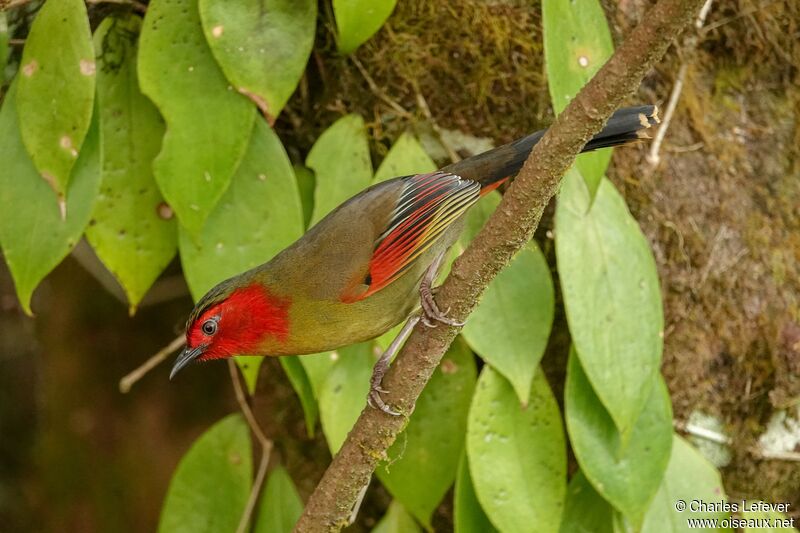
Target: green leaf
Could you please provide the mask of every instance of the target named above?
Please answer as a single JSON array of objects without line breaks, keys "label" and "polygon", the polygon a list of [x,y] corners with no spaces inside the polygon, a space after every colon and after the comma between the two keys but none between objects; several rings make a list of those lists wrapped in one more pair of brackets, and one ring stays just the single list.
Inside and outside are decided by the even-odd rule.
[{"label": "green leaf", "polygon": [[297,356],[304,369],[311,385],[315,398],[319,399],[323,385],[330,371],[336,363],[339,357],[339,352],[325,352],[323,353]]},{"label": "green leaf", "polygon": [[161,513],[158,531],[165,533],[211,533],[236,530],[250,492],[252,471],[251,446],[248,428],[240,415],[236,414],[227,417],[217,423],[199,438],[181,460],[171,481]]},{"label": "green leaf", "polygon": [[558,406],[542,373],[536,372],[527,408],[521,406],[511,384],[490,366],[485,366],[480,376],[470,410],[467,434],[467,450],[470,470],[478,500],[494,526],[503,531],[529,531],[532,524],[536,524],[536,531],[545,533],[558,530],[563,508],[566,486],[566,447]]},{"label": "green leaf", "polygon": [[141,24],[140,17],[129,14],[105,19],[95,32],[94,40],[98,55],[97,91],[102,159],[102,174],[101,189],[86,236],[101,260],[116,277],[126,292],[132,312],[145,293],[175,255],[177,247],[177,229],[170,210],[164,203],[152,173],[152,161],[159,152],[164,129],[163,121],[152,103],[139,91],[136,70],[136,40]]},{"label": "green leaf", "polygon": [[159,187],[181,223],[193,236],[198,237],[205,221],[225,192],[248,147],[256,110],[247,99],[232,89],[215,61],[203,35],[196,0],[153,0],[148,6],[140,38],[139,63],[139,77],[142,90],[157,106],[167,121],[167,130],[160,153],[155,161],[154,170]]},{"label": "green leaf", "polygon": [[477,499],[470,474],[466,452],[461,458],[455,483],[454,500],[454,533],[495,533],[496,531],[486,516]]},{"label": "green leaf", "polygon": [[66,218],[62,219],[57,209],[53,208],[57,195],[40,177],[24,149],[18,126],[17,112],[15,107],[16,87],[14,82],[6,95],[0,114],[0,210],[0,244],[14,281],[17,294],[24,311],[31,315],[30,301],[33,291],[41,281],[75,246],[89,221],[93,203],[98,191],[100,180],[100,162],[96,120],[88,133],[68,186]]},{"label": "green leaf", "polygon": [[614,533],[614,512],[610,504],[599,495],[585,477],[582,471],[578,471],[572,478],[568,486],[562,522],[560,528],[560,533]]},{"label": "green leaf", "polygon": [[587,0],[577,3],[567,0],[542,0],[543,40],[548,87],[556,114],[560,114],[571,100],[602,66],[613,53],[613,44],[611,34],[601,5],[599,0]]},{"label": "green leaf", "polygon": [[364,122],[362,118],[354,113],[339,119],[320,136],[307,156],[306,166],[314,171],[316,180],[312,226],[340,204],[369,186],[372,178],[372,169]]},{"label": "green leaf", "polygon": [[393,500],[389,506],[387,512],[372,531],[372,533],[420,533],[420,529],[418,525],[401,504],[397,500]]},{"label": "green leaf", "polygon": [[564,177],[555,215],[557,261],[569,327],[582,366],[599,398],[626,439],[649,397],[660,365],[663,342],[663,314],[656,266],[647,241],[614,186],[606,178],[602,181],[590,209],[588,190],[578,172],[572,168]]},{"label": "green leaf", "polygon": [[[249,148],[226,193],[209,217],[206,225],[199,237],[194,240],[182,226],[179,232],[179,246],[184,273],[195,302],[211,288],[221,281],[267,261],[302,235],[302,210],[292,167],[280,141],[271,128],[262,121],[258,121],[254,128]],[[247,380],[250,391],[254,390],[256,377],[262,358],[237,359]]]},{"label": "green leaf", "polygon": [[249,96],[262,107],[272,123],[276,118],[297,86],[302,76],[314,43],[317,11],[317,2],[312,0],[214,0],[199,0],[199,8],[206,39],[216,59],[227,77],[240,92]]},{"label": "green leaf", "polygon": [[340,53],[349,54],[375,34],[389,17],[394,9],[397,0],[333,0],[333,6],[338,34],[338,48]]},{"label": "green leaf", "polygon": [[601,495],[629,518],[632,523],[639,524],[659,486],[669,460],[672,443],[672,410],[668,391],[661,377],[657,377],[658,384],[652,388],[648,401],[632,428],[627,444],[623,443],[621,436],[590,384],[573,349],[570,354],[565,389],[565,417],[572,447],[583,472]]},{"label": "green leaf", "polygon": [[[559,114],[610,57],[613,52],[613,44],[609,27],[599,0],[584,0],[578,3],[571,0],[543,0],[542,5],[545,63],[549,89],[555,112]],[[611,149],[606,149],[580,155],[577,160],[577,166],[586,182],[593,197],[611,158]]]},{"label": "green leaf", "polygon": [[395,142],[377,170],[373,179],[373,183],[378,183],[392,178],[409,175],[432,172],[437,169],[437,165],[424,150],[419,142],[412,134],[405,131]]},{"label": "green leaf", "polygon": [[221,281],[267,261],[302,235],[302,211],[292,166],[278,137],[264,122],[260,121],[255,126],[248,151],[233,179],[231,186],[210,216],[200,238],[195,241],[184,231],[180,231],[180,251],[186,277],[195,301]]},{"label": "green leaf", "polygon": [[279,466],[270,473],[262,493],[253,533],[291,533],[303,510],[303,503],[290,476],[284,468]]},{"label": "green leaf", "polygon": [[252,394],[256,391],[259,370],[263,362],[263,357],[258,357],[245,355],[243,356],[235,356],[234,359],[242,374],[248,391]]},{"label": "green leaf", "polygon": [[[730,514],[723,512],[694,512],[690,506],[692,501],[719,502],[726,499],[719,472],[702,455],[682,438],[674,435],[670,460],[660,487],[645,516],[641,533],[673,533],[695,531],[688,524],[688,519],[716,518],[722,520]],[[685,511],[677,511],[676,507],[680,499],[688,506]]]},{"label": "green leaf", "polygon": [[315,179],[314,173],[309,169],[303,165],[295,163],[294,168],[303,209],[304,228],[309,226],[313,212],[314,203]]},{"label": "green leaf", "polygon": [[524,406],[530,394],[532,379],[546,347],[554,315],[554,291],[548,265],[537,245],[532,241],[517,254],[507,268],[503,269],[491,283],[463,330],[463,335],[470,345],[482,358],[511,382],[520,401]]},{"label": "green leaf", "polygon": [[91,123],[95,84],[95,61],[88,18],[83,0],[48,0],[39,11],[28,34],[22,56],[16,101],[22,138],[35,167],[43,178],[55,191],[63,210],[63,200],[68,191],[67,185]]},{"label": "green leaf", "polygon": [[747,521],[742,529],[744,533],[772,533],[798,531],[793,526],[796,520],[788,518],[785,514],[775,509],[775,505],[770,504],[758,501],[746,501],[740,510],[741,518]]},{"label": "green leaf", "polygon": [[278,358],[291,384],[299,398],[303,409],[305,422],[308,436],[313,439],[315,432],[315,426],[319,415],[318,408],[311,383],[302,364],[297,356],[286,356]]},{"label": "green leaf", "polygon": [[372,370],[376,360],[373,354],[373,342],[367,342],[346,347],[338,351],[338,358],[324,382],[318,395],[321,424],[332,454],[336,453],[344,442],[349,432],[366,404]]},{"label": "green leaf", "polygon": [[429,529],[431,516],[454,481],[460,457],[462,453],[468,413],[476,378],[475,360],[472,353],[462,340],[456,339],[446,354],[419,398],[407,426],[388,451],[389,463],[378,468],[375,473],[392,495],[403,504],[406,509]]}]

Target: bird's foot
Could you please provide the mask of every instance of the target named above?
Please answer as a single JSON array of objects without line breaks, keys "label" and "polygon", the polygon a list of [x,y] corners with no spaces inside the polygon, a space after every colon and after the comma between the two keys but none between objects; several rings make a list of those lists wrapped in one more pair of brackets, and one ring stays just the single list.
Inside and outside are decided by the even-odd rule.
[{"label": "bird's foot", "polygon": [[394,410],[383,401],[381,394],[385,394],[389,392],[382,387],[382,380],[389,367],[391,359],[398,351],[414,327],[420,319],[416,314],[408,319],[401,330],[375,364],[370,381],[370,389],[367,400],[370,406],[392,416],[399,416],[402,414]]},{"label": "bird's foot", "polygon": [[400,416],[401,414],[393,409],[385,403],[381,396],[381,395],[389,392],[381,387],[381,383],[384,371],[379,373],[378,370],[378,365],[376,365],[370,383],[370,391],[367,400],[370,407],[378,409],[391,416]]},{"label": "bird's foot", "polygon": [[433,290],[424,280],[420,287],[420,300],[423,313],[422,322],[428,327],[434,328],[438,325],[433,322],[434,321],[450,326],[457,327],[463,327],[465,322],[456,320],[452,318],[448,317],[449,310],[441,311],[433,298],[433,294],[437,288]]},{"label": "bird's foot", "polygon": [[421,307],[423,312],[421,320],[427,327],[434,328],[438,325],[434,321],[450,326],[457,327],[463,327],[465,323],[454,319],[447,316],[450,310],[449,308],[443,312],[440,310],[433,297],[439,288],[431,286],[436,278],[444,256],[444,252],[441,252],[427,269],[422,278],[419,289]]}]

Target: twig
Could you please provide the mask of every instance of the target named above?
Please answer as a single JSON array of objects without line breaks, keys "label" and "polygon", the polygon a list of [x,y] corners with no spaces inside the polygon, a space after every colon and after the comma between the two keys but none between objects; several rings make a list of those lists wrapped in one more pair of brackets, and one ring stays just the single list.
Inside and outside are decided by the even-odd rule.
[{"label": "twig", "polygon": [[776,4],[788,2],[790,0],[773,0],[762,3],[763,4],[739,11],[734,15],[720,20],[703,28],[701,33],[707,33],[713,30],[730,23],[741,18],[747,17],[759,11],[764,10]]},{"label": "twig", "polygon": [[[668,129],[679,100],[683,87],[688,66],[688,62],[683,62],[680,67],[675,83],[671,92],[665,112],[660,126],[651,145],[649,153],[646,158],[652,167],[658,166],[660,160],[659,151]],[[695,21],[695,27],[698,31],[701,30],[710,11],[713,0],[706,0]],[[697,38],[694,36],[688,39],[687,48],[693,50],[697,44]]]},{"label": "twig", "polygon": [[373,93],[382,100],[400,115],[407,118],[413,116],[395,101],[388,96],[374,81],[368,72],[355,55],[351,55],[350,58],[364,78]]},{"label": "twig", "polygon": [[661,124],[657,131],[653,141],[650,147],[650,151],[646,158],[652,167],[657,166],[660,161],[659,151],[669,126],[681,94],[688,65],[687,63],[682,63],[679,70],[677,77],[669,98]]},{"label": "twig", "polygon": [[786,451],[769,451],[761,449],[752,449],[753,454],[761,458],[768,459],[800,462],[800,452]]},{"label": "twig", "polygon": [[119,390],[123,393],[128,393],[134,384],[140,380],[147,373],[162,362],[174,352],[180,348],[184,343],[185,339],[184,335],[180,335],[134,370],[122,378],[119,383]]},{"label": "twig", "polygon": [[711,3],[715,0],[706,0],[706,3],[701,7],[696,19],[694,21],[694,27],[700,30],[706,22],[706,18],[711,10]]},{"label": "twig", "polygon": [[435,132],[440,143],[445,149],[452,163],[456,163],[462,159],[460,157],[445,139],[441,128],[435,121],[425,98],[419,91],[416,96],[418,105],[429,122],[434,131]]},{"label": "twig", "polygon": [[673,425],[679,430],[691,435],[713,442],[724,445],[728,445],[731,444],[731,439],[724,434],[690,423],[676,420]]},{"label": "twig", "polygon": [[[472,312],[486,287],[497,274],[531,238],[547,205],[556,192],[562,176],[591,137],[600,131],[610,116],[638,86],[653,64],[661,58],[677,34],[690,23],[703,4],[703,0],[660,0],[600,70],[557,117],[555,122],[535,146],[515,180],[510,185],[499,206],[464,252],[454,263],[448,277],[440,287],[435,300],[440,308],[450,308],[450,317],[462,321]],[[365,408],[312,494],[296,527],[296,533],[337,531],[344,527],[360,491],[406,424],[420,394],[458,332],[457,328],[443,325],[433,329],[417,325],[384,378],[383,385],[389,392],[383,399],[404,415],[395,417],[371,408]],[[459,163],[444,168],[458,174]]]},{"label": "twig", "polygon": [[228,365],[237,401],[251,430],[261,447],[262,454],[257,473],[255,477],[248,501],[237,528],[237,533],[245,533],[249,528],[253,513],[263,486],[273,444],[266,436],[255,418],[242,387],[237,366],[233,359],[228,359]]},{"label": "twig", "polygon": [[[690,435],[704,439],[722,445],[729,445],[733,442],[730,437],[715,431],[689,423],[676,420],[673,425],[679,430]],[[753,456],[764,459],[791,461],[800,461],[800,452],[776,450],[767,450],[757,447],[753,447],[748,450]]]},{"label": "twig", "polygon": [[701,9],[695,21],[695,28],[699,30],[702,28],[708,15],[710,11],[713,0],[707,0]]},{"label": "twig", "polygon": [[696,151],[701,149],[705,146],[705,142],[699,141],[687,146],[680,146],[674,145],[668,148],[667,147],[667,151],[674,153],[686,153]]}]

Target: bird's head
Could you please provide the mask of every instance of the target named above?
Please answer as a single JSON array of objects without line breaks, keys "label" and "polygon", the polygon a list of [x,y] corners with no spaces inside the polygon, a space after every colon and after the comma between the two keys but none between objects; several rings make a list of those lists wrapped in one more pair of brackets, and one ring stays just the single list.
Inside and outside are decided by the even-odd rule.
[{"label": "bird's head", "polygon": [[278,341],[283,341],[288,333],[288,315],[289,299],[275,296],[260,283],[255,282],[242,286],[230,280],[216,286],[203,297],[193,309],[186,326],[186,346],[175,362],[170,375],[170,380],[183,368],[194,361],[203,361],[226,358],[236,355],[264,355],[259,348],[269,336]]}]

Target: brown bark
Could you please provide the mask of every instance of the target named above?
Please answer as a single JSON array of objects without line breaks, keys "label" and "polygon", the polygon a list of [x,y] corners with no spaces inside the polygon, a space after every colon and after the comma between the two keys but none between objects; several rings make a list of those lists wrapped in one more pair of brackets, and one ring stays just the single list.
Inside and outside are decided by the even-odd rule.
[{"label": "brown bark", "polygon": [[[495,213],[457,261],[437,294],[437,301],[441,309],[451,308],[451,317],[464,320],[470,314],[490,281],[531,238],[544,209],[557,190],[560,179],[587,141],[602,128],[608,118],[639,85],[646,72],[661,58],[674,38],[688,25],[705,0],[661,0],[630,35],[612,57],[559,116],[543,138],[535,147]],[[444,353],[459,331],[455,328],[442,326],[432,329],[417,325],[383,381],[385,388],[392,392],[383,396],[388,404],[403,412],[405,416],[393,417],[368,407],[364,410],[310,498],[295,530],[299,532],[337,531],[344,526],[361,488],[365,486],[389,447],[405,426],[417,400]]]}]

